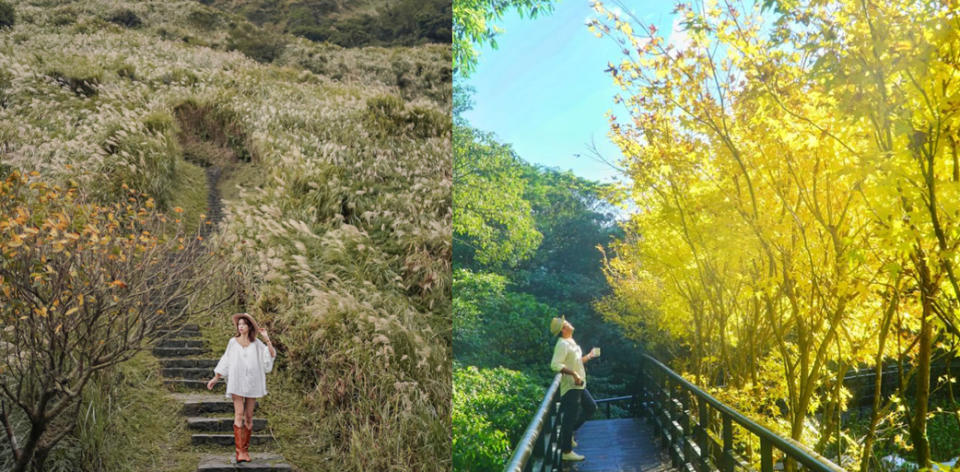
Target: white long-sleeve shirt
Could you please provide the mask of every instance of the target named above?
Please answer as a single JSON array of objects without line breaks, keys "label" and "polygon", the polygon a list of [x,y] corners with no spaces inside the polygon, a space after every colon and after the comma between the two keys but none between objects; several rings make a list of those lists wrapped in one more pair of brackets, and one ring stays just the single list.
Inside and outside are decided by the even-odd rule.
[{"label": "white long-sleeve shirt", "polygon": [[226,397],[230,399],[232,394],[250,398],[258,398],[267,395],[265,374],[272,370],[274,359],[270,354],[268,347],[258,339],[243,348],[234,336],[229,341],[225,351],[214,370],[214,372],[226,378]]},{"label": "white long-sleeve shirt", "polygon": [[586,376],[584,367],[582,361],[582,352],[580,346],[571,338],[564,338],[560,337],[557,341],[554,351],[550,366],[554,372],[560,372],[564,366],[576,373],[583,381],[582,385],[575,385],[573,376],[569,375],[563,375],[561,379],[560,388],[561,396],[571,389],[584,389],[586,386]]}]

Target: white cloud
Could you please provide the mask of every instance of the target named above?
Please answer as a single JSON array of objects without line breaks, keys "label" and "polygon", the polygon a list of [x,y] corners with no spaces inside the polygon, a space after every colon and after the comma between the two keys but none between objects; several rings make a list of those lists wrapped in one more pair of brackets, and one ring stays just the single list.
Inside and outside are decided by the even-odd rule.
[{"label": "white cloud", "polygon": [[684,23],[679,15],[674,18],[671,32],[667,40],[668,45],[672,45],[673,49],[679,52],[685,50],[691,46],[691,40],[682,23]]}]

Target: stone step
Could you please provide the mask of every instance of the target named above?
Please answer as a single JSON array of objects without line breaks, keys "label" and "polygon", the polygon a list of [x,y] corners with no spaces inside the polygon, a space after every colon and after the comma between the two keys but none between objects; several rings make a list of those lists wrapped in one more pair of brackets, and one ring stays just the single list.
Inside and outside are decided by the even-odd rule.
[{"label": "stone step", "polygon": [[199,325],[195,323],[184,324],[179,326],[175,328],[162,328],[157,331],[187,331],[185,330],[194,331],[199,331]]},{"label": "stone step", "polygon": [[211,413],[225,413],[234,414],[234,408],[232,399],[227,398],[221,393],[172,393],[171,395],[183,404],[182,413],[187,416],[194,416]]},{"label": "stone step", "polygon": [[203,341],[198,339],[195,340],[191,339],[166,339],[161,341],[157,345],[157,347],[161,347],[174,348],[178,347],[197,348],[203,348]]},{"label": "stone step", "polygon": [[220,359],[194,359],[172,358],[166,359],[158,359],[164,369],[173,368],[200,368],[209,369],[211,372],[216,366]]},{"label": "stone step", "polygon": [[254,472],[290,472],[294,470],[290,465],[284,462],[284,458],[279,455],[271,453],[250,453],[252,461],[235,464],[235,454],[207,454],[201,455],[198,467],[196,472],[231,472],[240,470]]},{"label": "stone step", "polygon": [[[234,417],[224,418],[190,417],[187,418],[188,429],[201,431],[220,432],[228,432],[232,434],[234,421]],[[266,428],[267,420],[263,418],[253,418],[253,431],[261,431]]]},{"label": "stone step", "polygon": [[[209,378],[204,380],[198,379],[164,379],[164,384],[171,387],[201,390],[207,391],[206,385],[209,380]],[[222,379],[213,386],[213,391],[219,392],[223,392],[225,388],[225,382]]]},{"label": "stone step", "polygon": [[177,357],[198,356],[207,353],[206,349],[195,347],[154,347],[152,351],[156,357],[167,358]]},{"label": "stone step", "polygon": [[162,376],[171,379],[182,379],[205,380],[209,380],[215,376],[212,368],[166,368],[162,369]]},{"label": "stone step", "polygon": [[169,337],[187,337],[191,338],[200,336],[201,334],[199,330],[187,329],[181,329],[173,330],[161,329],[156,331],[160,336]]},{"label": "stone step", "polygon": [[[231,434],[205,433],[200,433],[192,434],[191,439],[191,444],[196,445],[213,444],[217,445],[230,446],[234,446],[234,436],[231,431]],[[253,434],[250,438],[250,445],[262,445],[272,443],[274,439],[271,435],[265,434]]]}]

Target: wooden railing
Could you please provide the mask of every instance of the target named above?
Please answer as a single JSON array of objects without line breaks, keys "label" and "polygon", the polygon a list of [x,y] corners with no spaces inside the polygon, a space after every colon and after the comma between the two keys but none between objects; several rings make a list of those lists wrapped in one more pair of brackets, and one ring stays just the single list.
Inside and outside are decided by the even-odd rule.
[{"label": "wooden railing", "polygon": [[[736,469],[755,470],[749,457],[754,453],[745,446],[734,446],[734,428],[737,427],[759,438],[760,448],[760,471],[773,472],[775,460],[790,466],[797,465],[803,470],[819,472],[843,472],[842,468],[799,443],[779,436],[703,391],[649,355],[641,355],[641,387],[638,394],[597,400],[598,407],[606,407],[606,415],[610,417],[610,405],[616,402],[630,402],[629,409],[651,419],[669,453],[674,467],[692,472],[732,472]],[[503,472],[557,472],[562,470],[558,443],[561,423],[559,382],[562,377],[559,373],[554,378],[534,416],[505,467]]]},{"label": "wooden railing", "polygon": [[[554,379],[532,420],[518,444],[504,470],[506,472],[529,472],[558,471],[562,470],[560,457],[561,453],[559,446],[560,426],[562,422],[562,415],[560,411],[560,404],[561,398],[559,388],[561,374],[557,374]],[[639,397],[635,395],[622,396],[595,400],[599,408],[605,408],[606,418],[610,417],[612,404],[617,403],[628,402],[628,408],[632,411],[639,411]]]},{"label": "wooden railing", "polygon": [[701,472],[714,471],[731,472],[737,469],[754,470],[750,460],[744,458],[752,453],[743,447],[736,449],[734,443],[734,425],[759,438],[760,448],[760,471],[773,472],[776,458],[784,464],[792,462],[807,470],[819,472],[843,472],[842,468],[799,443],[788,438],[781,437],[706,393],[649,355],[642,355],[641,401],[645,413],[652,419],[667,448],[674,466]]},{"label": "wooden railing", "polygon": [[630,416],[636,416],[636,412],[639,410],[638,397],[637,395],[629,395],[625,396],[621,396],[608,398],[598,399],[595,400],[599,411],[605,411],[605,419],[611,419],[611,406],[615,403],[628,403],[627,410],[635,414]]}]

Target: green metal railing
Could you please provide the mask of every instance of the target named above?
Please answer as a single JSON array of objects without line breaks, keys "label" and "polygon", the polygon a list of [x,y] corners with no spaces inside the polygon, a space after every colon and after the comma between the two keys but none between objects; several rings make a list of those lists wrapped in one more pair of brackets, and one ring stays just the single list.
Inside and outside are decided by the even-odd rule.
[{"label": "green metal railing", "polygon": [[[734,423],[760,439],[760,471],[765,472],[774,472],[774,448],[778,451],[778,459],[786,462],[793,461],[807,470],[819,472],[843,472],[842,468],[796,441],[781,437],[706,393],[649,355],[642,355],[642,383],[641,401],[644,411],[654,422],[665,443],[674,466],[681,467],[689,464],[698,472],[716,471],[731,472],[735,469],[751,470],[751,466],[735,449],[733,441]],[[714,426],[719,420],[719,428]]]}]

